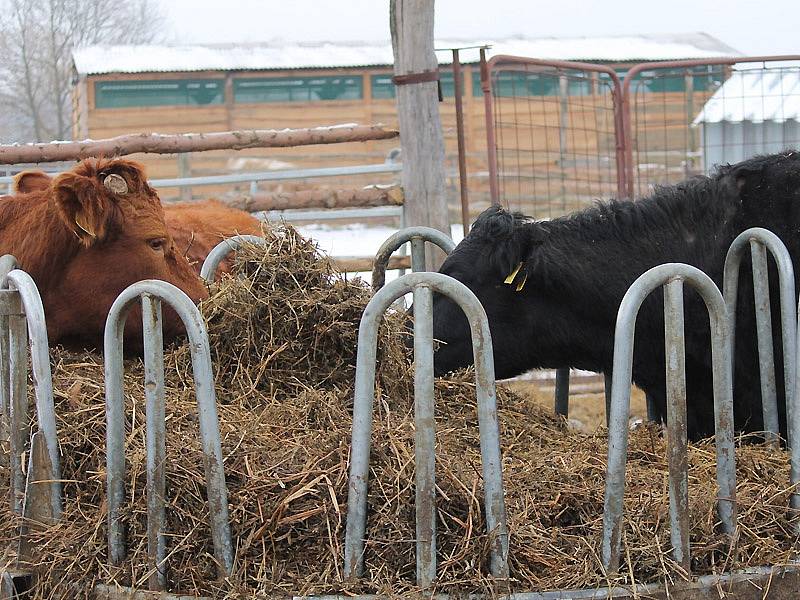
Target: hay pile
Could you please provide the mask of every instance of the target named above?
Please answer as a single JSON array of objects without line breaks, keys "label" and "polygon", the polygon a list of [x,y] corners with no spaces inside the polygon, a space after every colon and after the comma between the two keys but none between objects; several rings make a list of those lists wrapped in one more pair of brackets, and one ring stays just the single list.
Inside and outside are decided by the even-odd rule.
[{"label": "hay pile", "polygon": [[[367,577],[359,583],[341,583],[354,366],[358,320],[371,293],[361,281],[344,281],[293,228],[268,229],[269,248],[240,253],[238,268],[246,278],[224,280],[204,306],[216,366],[220,425],[236,553],[235,573],[225,581],[216,580],[204,495],[202,456],[199,448],[188,353],[181,348],[167,354],[167,414],[168,590],[222,598],[342,592],[414,592],[413,380],[403,347],[401,315],[390,315],[381,328],[366,560]],[[488,574],[474,389],[468,373],[436,382],[439,591],[539,590],[607,585],[599,560],[606,447],[604,435],[581,435],[538,407],[533,399],[499,390],[499,410],[510,535],[511,582],[494,582]],[[138,360],[127,364],[128,559],[121,569],[107,566],[105,511],[105,420],[101,362],[97,356],[56,352],[54,372],[66,511],[62,523],[35,536],[42,560],[36,567],[41,573],[38,598],[83,598],[97,581],[145,587],[147,578],[143,376]],[[698,574],[788,561],[793,538],[786,516],[789,492],[787,456],[782,452],[751,445],[738,451],[740,536],[734,549],[715,529],[714,446],[701,443],[690,448],[693,566]],[[669,558],[668,499],[664,443],[655,429],[642,428],[631,435],[627,483],[624,561],[618,582],[630,584],[683,576]],[[0,548],[11,548],[13,527],[0,528]],[[4,524],[19,523],[2,502],[0,516]],[[0,495],[7,497],[8,475],[0,475]]]}]

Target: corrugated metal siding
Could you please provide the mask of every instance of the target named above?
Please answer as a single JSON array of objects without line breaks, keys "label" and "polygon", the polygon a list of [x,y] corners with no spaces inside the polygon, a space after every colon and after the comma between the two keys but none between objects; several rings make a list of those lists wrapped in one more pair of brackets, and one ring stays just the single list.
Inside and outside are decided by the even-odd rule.
[{"label": "corrugated metal siding", "polygon": [[759,154],[775,153],[800,147],[800,122],[792,119],[781,122],[771,121],[755,123],[749,121],[739,122],[726,122],[728,121],[701,124],[704,167],[708,173],[717,165],[738,162]]}]

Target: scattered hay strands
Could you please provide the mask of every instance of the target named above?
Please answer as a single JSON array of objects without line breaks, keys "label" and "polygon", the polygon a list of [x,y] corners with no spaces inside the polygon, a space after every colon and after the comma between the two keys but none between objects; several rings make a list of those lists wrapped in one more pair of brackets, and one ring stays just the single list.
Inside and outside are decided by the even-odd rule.
[{"label": "scattered hay strands", "polygon": [[[365,580],[341,583],[354,370],[358,321],[371,293],[363,282],[343,280],[311,244],[289,227],[267,229],[268,248],[240,253],[237,266],[244,279],[225,278],[204,306],[214,356],[221,432],[236,553],[234,574],[227,580],[217,581],[205,504],[204,479],[188,351],[181,347],[167,354],[167,480],[168,590],[217,598],[265,597],[271,595],[374,592],[395,595],[414,591],[413,382],[403,343],[403,315],[388,315],[381,330],[374,427]],[[509,517],[511,581],[494,582],[488,574],[477,417],[470,372],[436,381],[439,575],[436,591],[451,592],[564,589],[682,579],[686,576],[670,558],[667,474],[664,443],[655,427],[645,427],[631,433],[625,509],[624,560],[619,578],[611,583],[602,572],[599,557],[607,444],[604,435],[580,435],[528,399],[501,388],[498,395],[507,508]],[[41,561],[32,566],[40,573],[37,598],[86,598],[96,583],[143,587],[147,581],[144,406],[141,362],[129,360],[126,372],[128,501],[125,510],[129,558],[120,568],[107,566],[105,484],[105,417],[102,366],[97,355],[56,352],[54,371],[65,500],[64,520],[34,538]],[[788,458],[784,452],[756,445],[740,448],[737,458],[740,533],[733,547],[717,530],[713,444],[701,443],[689,448],[692,564],[695,575],[788,562],[795,539],[788,518]],[[12,549],[17,518],[3,502],[0,509],[2,548]],[[0,495],[8,496],[8,472],[0,473]],[[3,562],[12,563],[15,557],[8,549]]]}]

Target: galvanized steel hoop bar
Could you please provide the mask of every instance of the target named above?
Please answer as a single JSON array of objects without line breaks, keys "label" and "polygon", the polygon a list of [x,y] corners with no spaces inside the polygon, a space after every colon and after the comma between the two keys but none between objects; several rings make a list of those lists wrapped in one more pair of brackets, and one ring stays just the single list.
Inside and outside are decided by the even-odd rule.
[{"label": "galvanized steel hoop bar", "polygon": [[[151,388],[147,401],[148,497],[153,490],[154,499],[148,498],[148,517],[163,522],[163,469],[151,470],[164,455],[163,384],[163,368],[157,364],[161,354],[158,335],[149,342],[147,333],[160,330],[160,303],[165,302],[178,314],[186,329],[189,339],[198,408],[201,444],[204,457],[207,493],[215,558],[219,569],[229,575],[233,567],[233,551],[229,529],[228,506],[209,342],[203,319],[193,302],[178,288],[166,282],[154,280],[145,280],[131,285],[122,292],[112,305],[107,320],[104,334],[107,436],[107,478],[109,559],[114,564],[118,564],[126,557],[121,512],[125,494],[125,474],[124,457],[125,447],[123,356],[123,332],[128,313],[138,299],[142,299],[143,321],[145,336],[145,359],[146,389]],[[150,556],[155,558],[157,570],[162,572],[164,556],[163,531],[154,531],[157,548],[151,548]]]},{"label": "galvanized steel hoop bar", "polygon": [[[435,429],[433,395],[433,341],[432,296],[431,289],[426,286],[418,286],[413,289],[414,319],[415,395],[415,471],[417,558],[417,584],[425,589],[431,585],[436,576],[436,521],[435,498]],[[377,252],[372,274],[372,287],[375,292],[384,286],[385,272],[391,254],[407,242],[411,243],[412,272],[421,272],[425,270],[426,257],[424,245],[426,241],[433,243],[449,254],[455,246],[454,242],[444,233],[430,227],[416,226],[403,229],[390,236],[381,246]]]},{"label": "galvanized steel hoop bar", "polygon": [[393,234],[383,242],[376,254],[372,274],[372,290],[376,291],[384,286],[385,280],[385,274],[391,255],[407,242],[411,242],[412,250],[412,271],[416,272],[425,271],[425,257],[424,242],[429,242],[436,245],[448,255],[455,247],[453,240],[444,233],[431,227],[415,226],[402,229]]},{"label": "galvanized steel hoop bar", "polygon": [[222,241],[216,245],[205,259],[201,268],[200,276],[208,283],[213,282],[218,268],[221,262],[231,253],[239,249],[245,244],[266,245],[266,240],[262,237],[254,235],[236,235]]},{"label": "galvanized steel hoop bar", "polygon": [[773,350],[772,323],[770,305],[766,250],[772,255],[778,269],[783,353],[785,399],[787,411],[787,424],[791,421],[792,399],[794,388],[797,345],[796,336],[797,321],[795,299],[795,283],[792,259],[784,244],[777,235],[763,228],[750,228],[738,235],[731,244],[725,259],[723,281],[723,294],[728,312],[731,352],[731,360],[734,361],[738,285],[740,265],[745,250],[749,247],[752,259],[752,275],[753,279],[764,428],[769,440],[776,441],[779,435],[779,424]]},{"label": "galvanized steel hoop bar", "polygon": [[[6,324],[0,334],[4,340],[3,349],[8,353],[2,375],[5,399],[9,420],[12,509],[20,513],[25,486],[25,478],[22,472],[22,457],[29,433],[27,392],[28,362],[28,351],[29,347],[34,387],[38,427],[44,438],[51,471],[53,475],[49,491],[50,513],[55,520],[59,520],[62,512],[60,461],[54,405],[49,349],[45,317],[40,294],[33,280],[28,273],[15,268],[17,260],[8,254],[0,258],[0,271],[4,274],[0,288],[18,293],[20,314],[8,314]],[[10,385],[6,388],[6,376]]]},{"label": "galvanized steel hoop bar", "polygon": [[[473,341],[483,478],[485,483],[485,507],[487,527],[491,540],[491,572],[496,577],[508,577],[508,538],[503,490],[492,345],[486,314],[476,296],[465,286],[456,280],[439,273],[411,273],[403,276],[391,282],[377,292],[367,305],[360,324],[356,374],[350,474],[348,488],[348,509],[345,544],[344,577],[362,576],[367,510],[367,491],[375,380],[378,325],[383,314],[395,300],[419,287],[425,287],[449,297],[461,307],[469,321]],[[428,379],[424,389],[432,391],[433,365],[426,365],[424,377]],[[428,564],[423,570],[430,573]],[[430,337],[425,342],[432,345]]]},{"label": "galvanized steel hoop bar", "polygon": [[[654,267],[639,277],[631,286],[623,298],[618,312],[615,334],[611,412],[607,471],[603,518],[602,563],[607,572],[615,572],[619,565],[630,399],[630,390],[636,317],[643,300],[659,286],[665,286],[665,343],[668,372],[668,394],[675,404],[678,400],[684,380],[682,318],[674,319],[681,307],[676,298],[682,297],[682,284],[687,281],[703,298],[709,314],[711,333],[718,496],[717,502],[720,519],[726,533],[734,534],[736,525],[736,486],[731,365],[727,311],[721,294],[711,279],[697,268],[682,263],[668,263]],[[686,477],[683,450],[678,451],[675,462],[683,472],[674,487],[684,497],[671,499],[672,540],[676,551],[680,547],[679,561],[688,564],[688,535],[685,518],[679,513],[686,505],[684,483]],[[670,479],[674,481],[673,464],[670,460]],[[677,405],[671,410],[681,410]]]}]

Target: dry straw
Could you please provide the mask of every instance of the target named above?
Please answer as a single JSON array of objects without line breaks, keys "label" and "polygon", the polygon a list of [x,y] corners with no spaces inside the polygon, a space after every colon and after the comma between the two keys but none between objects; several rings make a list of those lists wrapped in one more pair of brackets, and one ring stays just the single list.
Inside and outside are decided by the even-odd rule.
[{"label": "dry straw", "polygon": [[[342,584],[342,563],[352,399],[358,321],[371,292],[361,280],[345,281],[313,245],[287,226],[266,229],[267,249],[246,249],[236,261],[241,278],[224,278],[204,306],[215,364],[220,425],[236,554],[234,574],[227,580],[216,579],[205,500],[204,479],[188,351],[180,347],[167,354],[167,436],[168,590],[224,598],[296,594],[379,592],[398,594],[414,591],[413,380],[404,345],[404,317],[391,313],[381,328],[365,580]],[[542,411],[533,399],[499,389],[499,411],[507,508],[509,514],[511,581],[497,583],[488,575],[475,392],[469,372],[436,381],[439,576],[436,590],[448,592],[530,590],[604,586],[609,583],[598,562],[607,443],[604,433],[586,436],[568,428],[564,421]],[[101,358],[55,351],[54,371],[65,502],[63,522],[35,535],[39,598],[80,598],[100,582],[145,587],[147,582],[144,407],[141,363],[132,359],[126,366],[128,504],[125,509],[129,558],[121,568],[111,568],[107,563],[105,484],[105,412]],[[735,546],[719,533],[713,500],[716,492],[714,445],[703,443],[690,447],[691,542],[695,574],[788,562],[794,540],[787,517],[789,491],[786,453],[750,444],[737,451],[740,530]],[[669,558],[668,498],[664,443],[657,429],[645,427],[632,433],[629,454],[622,575],[616,581],[628,585],[686,576]],[[2,502],[0,535],[6,563],[13,563],[17,519]],[[0,466],[0,496],[8,497],[8,468]]]}]

